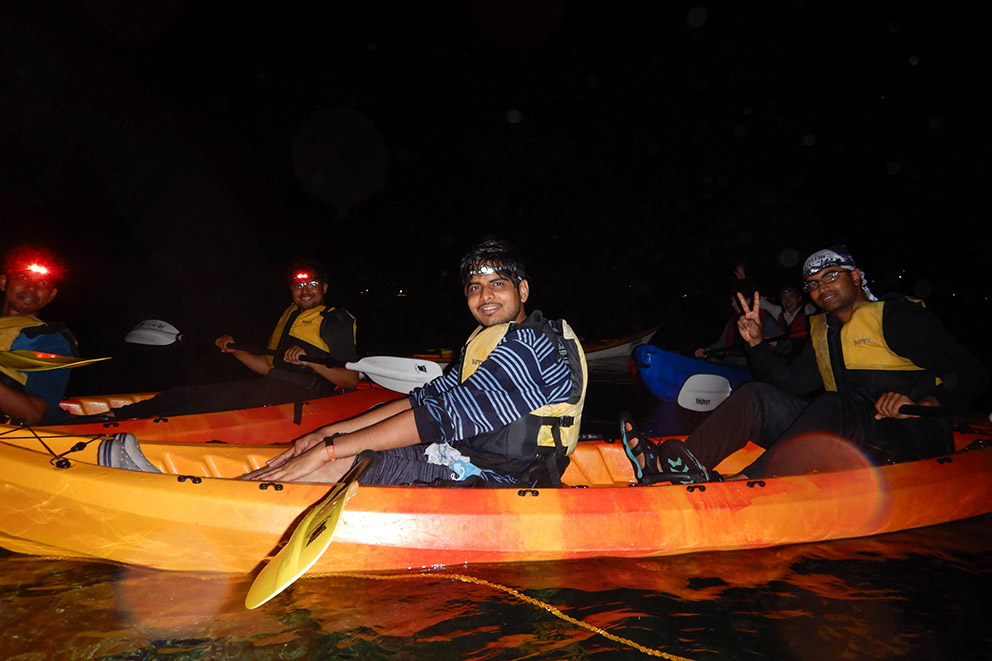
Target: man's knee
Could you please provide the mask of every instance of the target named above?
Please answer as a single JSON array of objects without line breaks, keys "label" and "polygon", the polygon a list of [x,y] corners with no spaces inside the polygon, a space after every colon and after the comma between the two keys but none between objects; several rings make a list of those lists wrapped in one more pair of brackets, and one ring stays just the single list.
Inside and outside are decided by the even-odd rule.
[{"label": "man's knee", "polygon": [[735,408],[747,409],[751,411],[753,415],[761,415],[769,410],[780,409],[784,406],[794,408],[793,402],[794,398],[776,387],[766,383],[756,382],[746,382],[733,391],[727,401]]}]

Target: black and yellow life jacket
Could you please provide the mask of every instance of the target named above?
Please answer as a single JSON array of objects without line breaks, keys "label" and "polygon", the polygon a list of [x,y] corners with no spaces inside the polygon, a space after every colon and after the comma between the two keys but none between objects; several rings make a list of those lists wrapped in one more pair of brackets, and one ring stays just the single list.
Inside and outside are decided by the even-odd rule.
[{"label": "black and yellow life jacket", "polygon": [[[28,315],[0,316],[0,351],[8,351],[24,329],[35,327],[44,326],[45,322]],[[22,386],[27,383],[27,373],[10,368],[0,366],[0,372]]]},{"label": "black and yellow life jacket", "polygon": [[[893,351],[886,342],[883,331],[883,315],[888,301],[865,301],[855,303],[851,318],[837,330],[828,328],[827,314],[819,314],[810,318],[810,337],[815,351],[818,368],[826,391],[840,391],[851,396],[872,402],[884,392],[900,392],[912,397],[929,393],[935,385],[935,379],[923,368]],[[922,305],[922,301],[903,299],[908,302]]]},{"label": "black and yellow life jacket", "polygon": [[301,310],[293,303],[284,311],[271,336],[267,347],[272,353],[266,358],[270,366],[277,366],[284,369],[303,370],[307,369],[286,363],[280,359],[287,349],[295,345],[303,346],[309,350],[314,349],[319,352],[314,355],[328,354],[330,349],[323,338],[324,324],[341,319],[351,320],[353,341],[355,337],[355,319],[346,311],[321,305],[307,310]]},{"label": "black and yellow life jacket", "polygon": [[[545,334],[556,348],[559,360],[569,362],[572,386],[568,401],[543,406],[502,428],[460,441],[457,447],[477,465],[516,474],[530,467],[540,458],[561,459],[573,452],[578,441],[588,375],[585,357],[579,340],[565,320],[547,321],[538,310],[519,323],[513,322],[475,330],[463,349],[459,368],[459,378],[462,383],[468,379],[507,335],[521,329],[536,329]],[[552,481],[561,481],[553,473],[557,470],[551,467]]]}]

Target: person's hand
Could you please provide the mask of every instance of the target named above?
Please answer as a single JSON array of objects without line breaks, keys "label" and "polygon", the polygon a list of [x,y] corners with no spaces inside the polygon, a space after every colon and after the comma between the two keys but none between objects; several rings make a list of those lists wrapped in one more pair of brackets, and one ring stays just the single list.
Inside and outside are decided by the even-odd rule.
[{"label": "person's hand", "polygon": [[697,348],[694,352],[694,357],[699,358],[705,358],[707,355],[707,350],[704,348]]},{"label": "person's hand", "polygon": [[215,343],[222,353],[234,353],[236,350],[230,346],[234,344],[234,338],[230,335],[225,335],[216,339]]},{"label": "person's hand", "polygon": [[738,318],[738,329],[741,336],[749,345],[753,347],[759,344],[763,338],[759,309],[760,303],[760,294],[756,291],[754,295],[753,305],[749,306],[748,302],[741,293],[737,292],[737,297],[743,314]]},{"label": "person's hand", "polygon": [[270,464],[244,476],[244,479],[283,482],[299,481],[321,468],[330,461],[324,445],[320,443],[311,447],[304,452],[276,466]]},{"label": "person's hand", "polygon": [[737,265],[734,270],[735,277],[739,280],[742,280],[746,279],[744,265]]},{"label": "person's hand", "polygon": [[917,416],[899,413],[899,409],[904,405],[935,406],[939,406],[939,402],[934,398],[929,396],[922,398],[918,402],[914,401],[904,394],[892,392],[886,392],[878,398],[874,406],[876,412],[875,419],[880,420],[885,418],[904,419],[919,417]]},{"label": "person's hand", "polygon": [[301,356],[305,356],[306,352],[304,347],[295,344],[286,350],[283,356],[283,360],[288,363],[301,366],[310,366],[307,362],[300,360]]},{"label": "person's hand", "polygon": [[290,448],[270,459],[266,463],[267,467],[278,467],[291,460],[304,454],[318,444],[322,447],[324,438],[333,435],[334,431],[328,431],[329,428],[321,428],[295,440]]}]

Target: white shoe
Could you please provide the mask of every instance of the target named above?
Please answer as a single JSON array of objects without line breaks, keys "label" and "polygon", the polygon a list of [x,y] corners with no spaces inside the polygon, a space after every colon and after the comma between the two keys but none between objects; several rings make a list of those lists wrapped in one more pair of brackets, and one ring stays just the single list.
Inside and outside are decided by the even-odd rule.
[{"label": "white shoe", "polygon": [[98,450],[98,465],[109,467],[141,472],[162,473],[159,469],[146,458],[141,451],[136,437],[130,433],[118,433],[113,437],[102,441]]}]

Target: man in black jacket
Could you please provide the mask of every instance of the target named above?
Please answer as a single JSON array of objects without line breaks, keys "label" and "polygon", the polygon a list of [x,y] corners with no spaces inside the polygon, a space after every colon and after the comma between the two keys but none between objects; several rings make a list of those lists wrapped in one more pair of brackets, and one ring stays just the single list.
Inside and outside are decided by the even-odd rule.
[{"label": "man in black jacket", "polygon": [[288,275],[288,283],[293,302],[287,307],[272,333],[266,353],[259,353],[238,348],[233,337],[228,334],[218,338],[215,343],[221,352],[232,355],[259,376],[252,379],[221,383],[178,386],[166,390],[152,398],[112,410],[108,416],[117,419],[186,415],[282,404],[327,396],[357,387],[359,376],[357,372],[341,367],[330,367],[314,362],[302,362],[301,355],[343,362],[356,361],[355,319],[347,310],[324,305],[328,287],[326,274],[319,263],[304,259],[291,265]]},{"label": "man in black jacket", "polygon": [[988,372],[975,355],[956,341],[935,316],[919,301],[899,296],[878,300],[867,287],[867,278],[843,245],[816,252],[807,259],[803,269],[804,289],[823,313],[812,316],[809,342],[792,362],[787,363],[761,338],[757,295],[752,305],[743,300],[738,329],[747,346],[749,366],[757,381],[738,388],[683,444],[668,442],[656,448],[643,438],[631,449],[648,482],[654,474],[685,470],[687,482],[708,479],[708,471],[750,440],[767,450],[739,476],[749,478],[833,470],[849,467],[857,459],[879,465],[936,456],[954,451],[949,419],[900,413],[902,405],[939,406],[952,413],[963,413],[988,385]]}]

